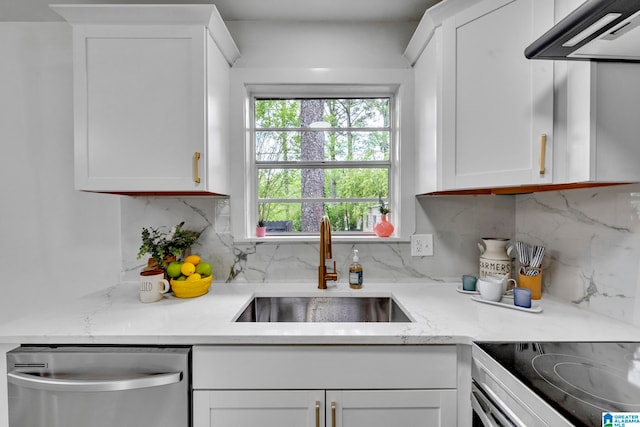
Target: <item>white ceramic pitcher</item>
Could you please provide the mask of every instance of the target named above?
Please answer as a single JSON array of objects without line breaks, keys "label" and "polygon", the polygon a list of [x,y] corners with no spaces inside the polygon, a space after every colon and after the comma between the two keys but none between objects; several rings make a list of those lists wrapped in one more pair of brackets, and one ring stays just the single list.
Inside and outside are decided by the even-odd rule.
[{"label": "white ceramic pitcher", "polygon": [[509,239],[505,238],[482,238],[478,244],[481,254],[479,261],[479,277],[482,278],[493,275],[511,277],[513,257],[511,255],[515,250],[515,246],[509,243]]}]

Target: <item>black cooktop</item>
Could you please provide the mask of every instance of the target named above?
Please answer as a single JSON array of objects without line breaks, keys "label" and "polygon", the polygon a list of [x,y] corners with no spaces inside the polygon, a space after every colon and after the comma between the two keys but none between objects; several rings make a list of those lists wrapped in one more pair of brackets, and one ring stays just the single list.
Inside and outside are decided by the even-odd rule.
[{"label": "black cooktop", "polygon": [[545,342],[543,343],[476,343],[480,347],[570,421],[577,426],[602,426],[602,412],[640,412],[640,343],[566,343]]}]

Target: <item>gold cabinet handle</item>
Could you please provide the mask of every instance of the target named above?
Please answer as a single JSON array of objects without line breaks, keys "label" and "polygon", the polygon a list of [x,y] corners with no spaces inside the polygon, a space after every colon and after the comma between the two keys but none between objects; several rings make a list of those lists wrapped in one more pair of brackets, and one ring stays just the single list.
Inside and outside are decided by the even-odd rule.
[{"label": "gold cabinet handle", "polygon": [[199,160],[201,156],[200,152],[196,151],[194,155],[194,182],[196,183],[200,183],[201,181],[199,175],[199,168],[198,170],[199,164]]},{"label": "gold cabinet handle", "polygon": [[315,413],[316,427],[320,427],[320,401],[316,401],[315,404]]},{"label": "gold cabinet handle", "polygon": [[545,159],[546,151],[547,135],[542,133],[541,138],[541,146],[539,172],[540,176],[545,174]]},{"label": "gold cabinet handle", "polygon": [[336,427],[336,404],[335,402],[331,402],[331,407],[332,427]]}]

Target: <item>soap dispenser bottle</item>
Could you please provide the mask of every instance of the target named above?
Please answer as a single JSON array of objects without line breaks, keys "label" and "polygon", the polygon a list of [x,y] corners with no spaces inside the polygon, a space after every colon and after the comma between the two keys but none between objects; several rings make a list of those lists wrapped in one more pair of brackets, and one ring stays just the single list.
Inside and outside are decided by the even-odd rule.
[{"label": "soap dispenser bottle", "polygon": [[351,263],[349,269],[349,284],[350,288],[354,289],[358,289],[362,288],[363,282],[363,268],[359,261],[358,254],[358,250],[354,248],[353,255],[353,259]]}]

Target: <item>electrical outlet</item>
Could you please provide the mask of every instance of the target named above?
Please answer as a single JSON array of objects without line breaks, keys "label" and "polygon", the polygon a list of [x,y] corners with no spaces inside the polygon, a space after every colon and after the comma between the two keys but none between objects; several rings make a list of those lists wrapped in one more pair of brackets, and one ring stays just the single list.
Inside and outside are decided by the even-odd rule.
[{"label": "electrical outlet", "polygon": [[433,239],[433,234],[415,234],[411,236],[411,256],[434,256]]}]

